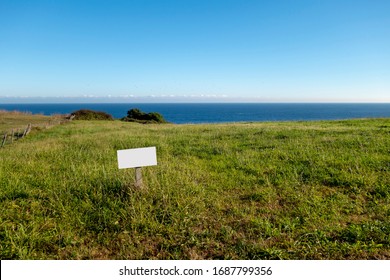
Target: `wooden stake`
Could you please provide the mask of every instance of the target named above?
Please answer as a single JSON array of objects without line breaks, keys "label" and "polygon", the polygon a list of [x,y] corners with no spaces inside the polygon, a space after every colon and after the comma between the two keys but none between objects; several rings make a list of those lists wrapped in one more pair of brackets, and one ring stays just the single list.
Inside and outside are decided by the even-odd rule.
[{"label": "wooden stake", "polygon": [[30,132],[32,128],[32,127],[31,123],[30,123],[27,128],[27,132],[26,134],[27,136]]},{"label": "wooden stake", "polygon": [[3,147],[5,145],[7,137],[7,133],[5,133],[3,139],[2,146],[0,147]]},{"label": "wooden stake", "polygon": [[31,124],[28,124],[27,128],[25,129],[23,134],[22,138],[28,135],[31,130]]},{"label": "wooden stake", "polygon": [[135,167],[135,176],[136,178],[135,187],[139,189],[143,189],[144,187],[142,177],[142,169],[141,167],[137,167],[136,169]]}]

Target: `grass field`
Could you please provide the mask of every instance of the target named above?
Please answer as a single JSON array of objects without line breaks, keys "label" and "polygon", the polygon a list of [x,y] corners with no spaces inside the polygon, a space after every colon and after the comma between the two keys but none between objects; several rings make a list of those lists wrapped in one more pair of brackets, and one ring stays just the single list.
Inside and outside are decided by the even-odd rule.
[{"label": "grass field", "polygon": [[0,136],[5,133],[9,132],[13,129],[17,130],[18,129],[25,129],[28,124],[32,124],[34,126],[45,124],[56,121],[62,117],[58,115],[56,116],[47,116],[39,114],[33,114],[26,112],[12,111],[8,111],[0,110]]},{"label": "grass field", "polygon": [[[285,122],[195,125],[146,125],[116,121],[75,121],[46,130],[34,131],[27,137],[0,149],[0,259],[390,259],[390,119],[366,119],[342,121]],[[156,145],[158,165],[143,168],[144,182],[149,188],[143,192],[133,189],[134,169],[117,170],[116,150]]]}]

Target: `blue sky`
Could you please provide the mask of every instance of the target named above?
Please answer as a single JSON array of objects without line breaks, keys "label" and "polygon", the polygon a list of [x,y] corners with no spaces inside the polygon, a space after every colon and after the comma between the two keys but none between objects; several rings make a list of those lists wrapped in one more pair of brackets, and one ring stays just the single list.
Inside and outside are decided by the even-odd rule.
[{"label": "blue sky", "polygon": [[171,0],[163,1],[141,0],[112,0],[44,1],[0,0],[0,101],[68,100],[99,101],[198,101],[314,102],[390,102],[390,0],[346,1],[320,0],[255,0]]}]

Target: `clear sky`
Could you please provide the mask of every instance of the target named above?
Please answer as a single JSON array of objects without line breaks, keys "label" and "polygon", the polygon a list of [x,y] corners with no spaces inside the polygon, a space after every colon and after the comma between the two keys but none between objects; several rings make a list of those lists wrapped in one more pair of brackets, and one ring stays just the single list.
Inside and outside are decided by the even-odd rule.
[{"label": "clear sky", "polygon": [[0,102],[22,97],[28,100],[74,100],[125,101],[130,100],[189,101],[326,102],[390,102],[390,0],[160,0],[52,0],[0,0]]}]

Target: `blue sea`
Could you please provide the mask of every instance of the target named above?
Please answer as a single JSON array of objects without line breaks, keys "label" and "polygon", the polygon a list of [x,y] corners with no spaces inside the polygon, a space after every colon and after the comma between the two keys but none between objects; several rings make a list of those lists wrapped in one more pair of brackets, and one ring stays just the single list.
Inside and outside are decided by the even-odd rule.
[{"label": "blue sea", "polygon": [[133,108],[138,108],[145,112],[157,112],[163,115],[167,121],[178,124],[195,123],[253,122],[270,121],[291,121],[314,120],[334,120],[362,118],[390,117],[390,103],[369,103],[365,104],[359,103],[348,104],[342,103],[239,103],[162,103],[115,104],[109,103],[102,103],[80,104],[70,103],[68,104],[0,104],[0,110],[16,110],[25,112],[38,113],[46,115],[59,114],[67,114],[80,109],[88,109],[107,112],[115,118],[121,118],[127,115],[127,111]]}]

